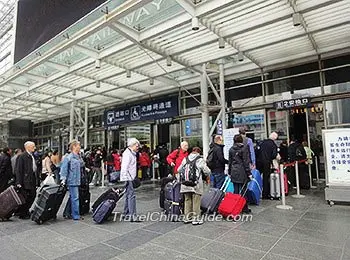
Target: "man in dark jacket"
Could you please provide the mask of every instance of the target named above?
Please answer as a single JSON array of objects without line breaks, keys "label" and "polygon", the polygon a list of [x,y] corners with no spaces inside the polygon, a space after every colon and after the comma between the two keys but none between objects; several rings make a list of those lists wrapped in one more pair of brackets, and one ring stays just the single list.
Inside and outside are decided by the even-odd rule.
[{"label": "man in dark jacket", "polygon": [[25,204],[20,207],[18,211],[18,214],[21,219],[27,219],[30,217],[29,213],[29,209],[33,203],[35,199],[36,195],[36,185],[37,181],[36,178],[37,166],[33,154],[35,150],[35,143],[29,141],[24,144],[25,152],[18,156],[16,164],[16,171],[15,169],[16,177],[16,184],[18,188],[22,188],[25,196]]},{"label": "man in dark jacket", "polygon": [[4,147],[3,152],[0,157],[0,193],[4,191],[8,186],[8,184],[10,180],[12,177],[11,155],[11,151],[9,148],[5,148]]},{"label": "man in dark jacket", "polygon": [[225,165],[228,164],[228,160],[225,159],[223,149],[224,149],[223,140],[222,136],[218,135],[217,134],[214,138],[214,143],[210,144],[210,149],[208,153],[207,162],[208,166],[211,170],[213,177],[212,179],[213,183],[213,187],[216,188],[220,189],[223,184],[225,180]]},{"label": "man in dark jacket", "polygon": [[256,158],[257,164],[257,168],[263,175],[263,193],[262,195],[263,199],[269,199],[270,197],[270,181],[271,167],[273,160],[277,158],[278,156],[278,148],[275,142],[278,138],[278,134],[275,132],[271,133],[271,134],[269,139],[262,141],[259,145],[258,143]]}]

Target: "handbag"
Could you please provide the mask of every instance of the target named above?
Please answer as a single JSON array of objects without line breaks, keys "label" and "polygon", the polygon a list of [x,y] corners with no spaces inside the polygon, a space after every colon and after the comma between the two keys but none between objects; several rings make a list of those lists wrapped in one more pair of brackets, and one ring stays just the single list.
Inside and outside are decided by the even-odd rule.
[{"label": "handbag", "polygon": [[[136,176],[135,179],[132,180],[133,188],[135,189],[141,186],[141,182],[139,178]],[[132,179],[132,175],[131,177],[130,173],[128,173],[131,179]]]}]

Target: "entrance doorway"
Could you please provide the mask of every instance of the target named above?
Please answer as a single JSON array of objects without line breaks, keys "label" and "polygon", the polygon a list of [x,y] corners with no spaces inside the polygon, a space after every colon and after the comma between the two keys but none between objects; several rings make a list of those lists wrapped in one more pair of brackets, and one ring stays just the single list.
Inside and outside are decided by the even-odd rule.
[{"label": "entrance doorway", "polygon": [[308,135],[307,116],[307,108],[298,108],[290,110],[289,117],[289,139],[292,140],[296,140],[300,142],[307,141],[308,141]]}]

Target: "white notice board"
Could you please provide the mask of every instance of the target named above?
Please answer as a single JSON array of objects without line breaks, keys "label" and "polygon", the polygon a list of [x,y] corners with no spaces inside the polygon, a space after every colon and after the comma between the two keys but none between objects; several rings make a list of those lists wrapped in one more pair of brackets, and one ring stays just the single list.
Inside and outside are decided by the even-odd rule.
[{"label": "white notice board", "polygon": [[350,128],[339,128],[341,129],[323,130],[323,141],[325,156],[326,171],[327,181],[327,185],[333,185],[350,186]]},{"label": "white notice board", "polygon": [[231,129],[227,129],[223,130],[223,138],[225,147],[224,148],[224,157],[228,160],[229,155],[229,151],[232,146],[233,146],[234,142],[233,138],[234,138],[235,135],[239,134],[239,128],[229,128]]}]

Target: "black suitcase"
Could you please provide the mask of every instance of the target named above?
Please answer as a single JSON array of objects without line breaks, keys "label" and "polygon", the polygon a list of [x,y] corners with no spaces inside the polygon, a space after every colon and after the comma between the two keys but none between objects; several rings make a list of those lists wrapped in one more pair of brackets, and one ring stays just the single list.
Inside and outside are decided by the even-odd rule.
[{"label": "black suitcase", "polygon": [[203,194],[201,201],[201,208],[202,212],[206,213],[211,214],[216,212],[219,206],[225,195],[225,193],[220,189],[214,188],[210,188],[210,189],[207,193]]},{"label": "black suitcase", "polygon": [[165,187],[165,199],[164,204],[165,214],[167,215],[174,216],[178,216],[182,214],[183,204],[184,201],[183,196],[180,192],[181,188],[181,184],[175,180],[176,181],[169,182]]},{"label": "black suitcase", "polygon": [[89,213],[90,211],[90,207],[91,193],[89,192],[89,188],[84,187],[80,187],[79,190],[79,205],[80,215],[84,215]]},{"label": "black suitcase", "polygon": [[172,177],[166,177],[161,179],[161,186],[159,198],[159,202],[160,208],[164,209],[165,195],[165,187],[168,183],[173,181],[175,179]]},{"label": "black suitcase", "polygon": [[111,188],[109,189],[98,197],[96,201],[93,203],[92,208],[92,212],[94,213],[95,211],[103,201],[105,201],[109,199],[111,200],[115,200],[115,202],[117,202],[121,199],[125,192],[125,189],[117,189]]},{"label": "black suitcase", "polygon": [[35,201],[34,200],[33,210],[31,214],[31,219],[37,223],[40,224],[51,219],[57,219],[57,213],[63,201],[66,191],[66,187],[59,185],[49,185],[47,186],[43,186],[40,190],[38,195]]}]

